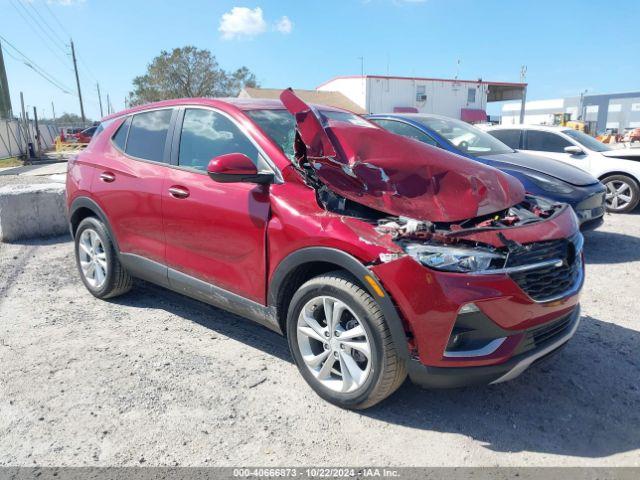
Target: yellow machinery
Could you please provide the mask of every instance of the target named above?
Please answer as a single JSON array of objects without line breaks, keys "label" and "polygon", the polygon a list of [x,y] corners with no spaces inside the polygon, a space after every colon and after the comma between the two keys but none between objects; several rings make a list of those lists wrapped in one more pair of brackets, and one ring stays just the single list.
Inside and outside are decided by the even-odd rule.
[{"label": "yellow machinery", "polygon": [[588,127],[586,123],[582,121],[571,120],[571,113],[554,113],[554,125],[567,127],[576,130],[586,133],[588,133]]}]

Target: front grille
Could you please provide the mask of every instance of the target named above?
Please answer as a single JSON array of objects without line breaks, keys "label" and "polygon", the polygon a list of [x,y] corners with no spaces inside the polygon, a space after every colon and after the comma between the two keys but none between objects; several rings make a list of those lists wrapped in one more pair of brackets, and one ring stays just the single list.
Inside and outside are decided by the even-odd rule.
[{"label": "front grille", "polygon": [[535,328],[528,331],[527,334],[532,340],[535,346],[538,347],[542,346],[551,340],[565,332],[571,321],[571,313],[563,318]]},{"label": "front grille", "polygon": [[562,260],[562,265],[558,266],[554,265],[520,272],[512,272],[510,276],[529,297],[538,302],[547,301],[560,297],[576,288],[582,280],[582,261],[581,252],[577,251],[581,242],[580,233],[570,239],[565,239],[533,243],[524,245],[522,249],[510,253],[507,259],[506,267],[518,267],[551,260]]}]

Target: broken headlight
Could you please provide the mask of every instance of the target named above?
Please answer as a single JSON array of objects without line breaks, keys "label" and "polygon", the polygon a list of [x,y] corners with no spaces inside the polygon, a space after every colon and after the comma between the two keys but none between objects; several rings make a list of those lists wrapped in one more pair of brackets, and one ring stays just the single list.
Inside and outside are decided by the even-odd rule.
[{"label": "broken headlight", "polygon": [[487,249],[477,248],[465,248],[423,244],[408,244],[403,247],[407,254],[423,265],[433,269],[454,272],[475,272],[487,270],[503,268],[507,256]]}]

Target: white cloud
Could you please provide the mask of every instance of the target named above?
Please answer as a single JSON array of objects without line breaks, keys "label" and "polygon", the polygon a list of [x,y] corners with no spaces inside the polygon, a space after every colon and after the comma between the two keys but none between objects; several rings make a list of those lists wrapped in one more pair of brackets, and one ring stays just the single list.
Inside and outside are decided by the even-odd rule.
[{"label": "white cloud", "polygon": [[293,28],[293,22],[286,16],[284,16],[276,23],[275,28],[278,32],[285,34],[290,34]]},{"label": "white cloud", "polygon": [[267,24],[263,17],[263,12],[261,8],[257,7],[253,10],[246,7],[233,7],[230,12],[223,14],[220,23],[218,30],[222,33],[222,39],[231,39],[244,37],[249,38],[256,36],[263,33],[267,30]]}]

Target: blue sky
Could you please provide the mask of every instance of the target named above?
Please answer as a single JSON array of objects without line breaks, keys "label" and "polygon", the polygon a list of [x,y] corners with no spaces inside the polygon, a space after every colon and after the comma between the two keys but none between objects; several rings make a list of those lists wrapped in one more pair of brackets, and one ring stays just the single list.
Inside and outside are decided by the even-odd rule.
[{"label": "blue sky", "polygon": [[[147,64],[162,50],[191,44],[212,51],[224,69],[234,69],[244,65],[253,70],[263,87],[285,87],[312,88],[334,76],[360,73],[360,57],[364,57],[365,73],[441,77],[480,78],[495,81],[518,81],[521,64],[528,66],[529,100],[578,95],[587,88],[592,93],[640,90],[639,32],[640,0],[620,0],[609,8],[606,2],[591,0],[574,1],[460,0],[358,0],[238,1],[186,0],[166,2],[147,0],[0,0],[0,35],[75,94],[75,79],[60,39],[72,36],[79,54],[86,113],[92,118],[100,116],[94,84],[99,80],[104,97],[108,92],[116,110],[122,109],[133,77],[144,72]],[[23,90],[27,105],[36,106],[48,118],[53,100],[57,112],[79,112],[77,98],[54,87],[7,53],[20,57],[5,45],[5,56],[14,111],[19,110],[19,92]],[[49,30],[37,13],[43,17],[54,32]],[[37,19],[43,29],[32,27]]]}]

